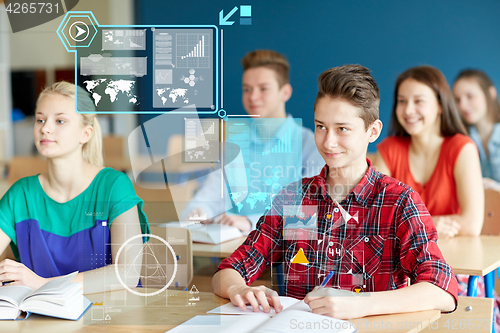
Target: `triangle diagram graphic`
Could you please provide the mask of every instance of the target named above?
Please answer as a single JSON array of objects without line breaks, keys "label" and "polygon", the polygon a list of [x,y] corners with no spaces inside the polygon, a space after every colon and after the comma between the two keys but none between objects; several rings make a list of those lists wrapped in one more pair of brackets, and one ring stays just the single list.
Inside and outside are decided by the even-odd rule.
[{"label": "triangle diagram graphic", "polygon": [[307,257],[306,257],[302,248],[299,248],[299,250],[296,255],[292,258],[291,263],[299,264],[303,264],[305,265],[309,264]]},{"label": "triangle diagram graphic", "polygon": [[189,292],[191,294],[195,293],[199,293],[199,291],[195,285],[194,284]]}]

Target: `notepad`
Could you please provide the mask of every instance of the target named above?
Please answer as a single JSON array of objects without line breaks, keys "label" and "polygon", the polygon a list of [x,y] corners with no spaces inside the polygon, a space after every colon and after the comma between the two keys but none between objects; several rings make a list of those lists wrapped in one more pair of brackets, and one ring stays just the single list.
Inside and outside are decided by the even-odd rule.
[{"label": "notepad", "polygon": [[31,313],[65,319],[78,320],[85,311],[91,306],[91,302],[83,296],[80,283],[71,282],[78,272],[75,272],[57,279],[51,280],[35,291],[25,286],[11,286],[7,285],[0,288],[0,320],[4,320],[27,319]]},{"label": "notepad", "polygon": [[[207,312],[207,313],[216,314],[241,315],[260,315],[264,314],[270,317],[276,315],[274,308],[271,308],[271,311],[268,313],[264,313],[261,305],[261,312],[254,312],[252,306],[248,305],[246,310],[242,310],[240,307],[236,306],[231,303],[226,304],[218,307]],[[284,310],[298,303],[302,303],[302,305],[296,305],[301,310],[311,312],[310,308],[302,301],[292,297],[279,296],[280,302]]]},{"label": "notepad", "polygon": [[305,330],[309,332],[350,333],[356,331],[355,325],[350,322],[312,313],[310,308],[302,301],[288,297],[279,297],[284,308],[278,315],[273,311],[270,313],[254,312],[250,306],[248,310],[243,310],[229,303],[209,311],[208,313],[216,313],[220,315],[198,315],[184,323],[169,331],[169,333],[212,332],[235,333],[245,333],[249,332],[266,333],[287,333],[300,332]]}]

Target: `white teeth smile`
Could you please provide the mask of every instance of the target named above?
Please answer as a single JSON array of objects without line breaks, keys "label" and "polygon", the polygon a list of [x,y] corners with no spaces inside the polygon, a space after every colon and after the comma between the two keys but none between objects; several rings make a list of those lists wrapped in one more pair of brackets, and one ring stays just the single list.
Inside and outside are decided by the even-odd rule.
[{"label": "white teeth smile", "polygon": [[416,123],[420,121],[420,119],[412,119],[410,120],[408,119],[404,121],[408,124],[412,124]]}]

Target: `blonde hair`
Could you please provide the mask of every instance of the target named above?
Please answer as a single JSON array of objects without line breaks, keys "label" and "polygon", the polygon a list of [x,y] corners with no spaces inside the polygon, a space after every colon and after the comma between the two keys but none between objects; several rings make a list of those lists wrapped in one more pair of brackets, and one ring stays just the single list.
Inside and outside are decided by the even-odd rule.
[{"label": "blonde hair", "polygon": [[[82,118],[82,123],[86,126],[91,126],[93,130],[90,140],[84,144],[82,149],[83,159],[88,163],[99,166],[103,166],[102,139],[102,132],[96,114],[81,114]],[[77,104],[77,109],[83,111],[95,111],[95,106],[89,94],[81,87],[65,81],[60,81],[44,89],[40,94],[37,101],[37,105],[43,97],[52,94],[58,94],[75,100],[75,89],[78,95]]]}]

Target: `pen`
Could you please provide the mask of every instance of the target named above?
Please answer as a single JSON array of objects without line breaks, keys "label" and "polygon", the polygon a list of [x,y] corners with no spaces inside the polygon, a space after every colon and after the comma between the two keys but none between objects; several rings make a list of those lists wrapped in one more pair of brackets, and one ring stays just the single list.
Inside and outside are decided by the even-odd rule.
[{"label": "pen", "polygon": [[334,275],[334,271],[332,271],[334,270],[330,271],[321,284],[321,287],[325,287],[330,280],[333,276]]}]

